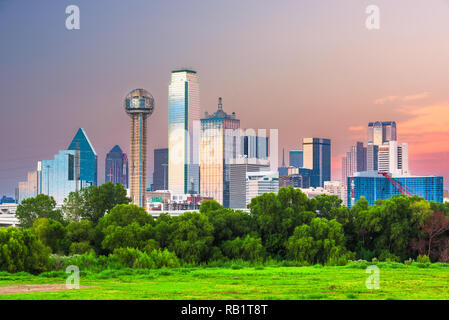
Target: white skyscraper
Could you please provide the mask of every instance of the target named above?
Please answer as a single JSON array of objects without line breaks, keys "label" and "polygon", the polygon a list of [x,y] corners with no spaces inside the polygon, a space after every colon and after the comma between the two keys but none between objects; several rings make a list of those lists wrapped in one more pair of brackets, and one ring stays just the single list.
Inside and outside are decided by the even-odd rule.
[{"label": "white skyscraper", "polygon": [[200,111],[199,88],[198,77],[196,71],[184,69],[179,70],[175,70],[171,72],[171,81],[169,85],[168,110],[168,188],[175,194],[198,193],[200,189],[199,174],[199,129]]}]

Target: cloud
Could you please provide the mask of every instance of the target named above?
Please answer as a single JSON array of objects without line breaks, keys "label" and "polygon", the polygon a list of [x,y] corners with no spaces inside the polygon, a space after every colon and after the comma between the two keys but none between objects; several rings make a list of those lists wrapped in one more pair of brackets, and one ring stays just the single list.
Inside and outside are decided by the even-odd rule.
[{"label": "cloud", "polygon": [[373,104],[380,105],[390,102],[408,102],[412,101],[419,100],[426,98],[429,96],[429,92],[421,92],[423,93],[412,94],[414,95],[400,96],[395,96],[391,95],[386,97],[376,99]]},{"label": "cloud", "polygon": [[449,152],[449,102],[426,106],[416,107],[403,107],[399,108],[400,112],[408,114],[410,118],[398,124],[398,134],[402,140],[409,142],[418,153],[426,153],[431,152],[435,153],[440,152]]},{"label": "cloud", "polygon": [[349,131],[354,132],[364,131],[365,129],[365,127],[363,126],[350,126],[348,129]]}]

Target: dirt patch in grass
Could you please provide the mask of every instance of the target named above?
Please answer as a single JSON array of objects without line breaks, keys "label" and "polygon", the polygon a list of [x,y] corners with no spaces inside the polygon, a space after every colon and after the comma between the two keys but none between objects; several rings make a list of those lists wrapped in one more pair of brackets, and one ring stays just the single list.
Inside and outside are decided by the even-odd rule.
[{"label": "dirt patch in grass", "polygon": [[[40,292],[46,292],[57,291],[70,290],[65,286],[67,285],[57,284],[45,284],[41,285],[23,285],[3,287],[0,287],[0,295],[15,294],[31,293]],[[80,288],[94,288],[91,286],[80,286]]]}]

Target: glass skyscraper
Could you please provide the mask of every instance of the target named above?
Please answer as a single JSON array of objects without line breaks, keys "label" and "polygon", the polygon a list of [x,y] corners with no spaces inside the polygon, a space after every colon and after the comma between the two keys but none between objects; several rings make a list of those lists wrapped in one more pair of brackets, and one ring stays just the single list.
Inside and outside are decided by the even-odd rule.
[{"label": "glass skyscraper", "polygon": [[290,150],[289,153],[289,166],[297,168],[299,168],[303,167],[303,151],[301,150]]},{"label": "glass skyscraper", "polygon": [[200,152],[200,175],[201,179],[200,186],[202,196],[211,197],[213,198],[225,207],[229,208],[230,194],[229,188],[230,176],[230,161],[237,157],[240,135],[240,120],[235,118],[235,113],[229,115],[223,111],[221,98],[219,98],[218,106],[218,110],[214,113],[210,115],[206,113],[205,118],[201,119]]},{"label": "glass skyscraper", "polygon": [[[354,173],[354,177],[348,177],[347,180],[348,187],[347,198],[348,207],[352,207],[363,195],[370,205],[374,204],[376,200],[383,199],[388,199],[396,195],[401,194],[388,179],[374,171],[365,171],[367,172]],[[428,201],[443,202],[443,177],[439,176],[414,176],[392,175],[392,178],[397,182],[411,194],[422,197]]]},{"label": "glass skyscraper", "polygon": [[[67,149],[68,150],[79,150],[79,157],[80,175],[79,180],[83,181],[87,181],[91,185],[97,185],[97,161],[98,157],[84,129],[83,128],[79,128],[75,136]],[[83,187],[83,185],[80,186]]]},{"label": "glass skyscraper", "polygon": [[168,188],[168,148],[162,148],[158,149],[154,149],[154,164],[153,179],[152,190],[167,190]]},{"label": "glass skyscraper", "polygon": [[386,142],[393,141],[397,141],[397,136],[396,121],[378,121],[374,122],[368,122],[368,145],[373,144],[379,146]]},{"label": "glass skyscraper", "polygon": [[200,193],[199,168],[199,131],[200,111],[199,88],[198,77],[196,71],[185,69],[171,71],[171,80],[169,85],[168,108],[168,187],[171,192],[175,194]]},{"label": "glass skyscraper", "polygon": [[43,160],[38,163],[38,193],[46,194],[53,197],[57,204],[62,204],[64,200],[68,196],[70,192],[74,192],[86,187],[93,185],[94,181],[88,181],[76,178],[81,176],[81,165],[79,168],[76,162],[80,162],[76,150],[60,150],[55,156],[53,160]]},{"label": "glass skyscraper", "polygon": [[97,155],[84,129],[80,128],[70,144],[68,150],[61,150],[56,154],[52,160],[46,160],[38,161],[37,167],[37,171],[29,174],[27,182],[23,182],[19,183],[19,202],[29,197],[33,197],[39,194],[45,194],[54,198],[57,204],[62,204],[64,200],[70,193],[92,185],[96,185],[97,181]]},{"label": "glass skyscraper", "polygon": [[115,145],[109,152],[106,157],[105,162],[105,182],[111,182],[115,184],[118,183],[122,184],[126,188],[128,188],[128,161],[127,156],[118,145]]},{"label": "glass skyscraper", "polygon": [[324,181],[331,181],[331,139],[311,138],[303,138],[303,154],[304,168],[312,169],[311,179],[310,183],[312,187],[324,187]]}]

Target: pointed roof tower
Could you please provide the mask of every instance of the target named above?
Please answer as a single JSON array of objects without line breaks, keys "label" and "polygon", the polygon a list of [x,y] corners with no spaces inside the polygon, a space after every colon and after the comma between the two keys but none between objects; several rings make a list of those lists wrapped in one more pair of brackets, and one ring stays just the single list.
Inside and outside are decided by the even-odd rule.
[{"label": "pointed roof tower", "polygon": [[80,150],[80,160],[80,180],[85,181],[90,184],[97,185],[97,154],[86,133],[83,128],[79,128],[76,134],[69,145],[68,150]]}]

